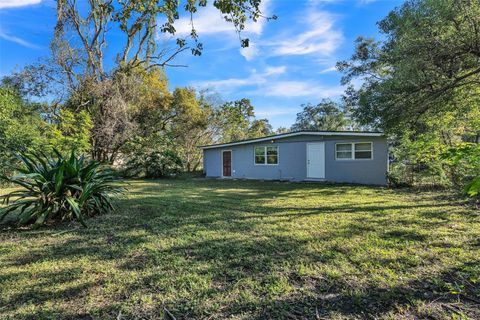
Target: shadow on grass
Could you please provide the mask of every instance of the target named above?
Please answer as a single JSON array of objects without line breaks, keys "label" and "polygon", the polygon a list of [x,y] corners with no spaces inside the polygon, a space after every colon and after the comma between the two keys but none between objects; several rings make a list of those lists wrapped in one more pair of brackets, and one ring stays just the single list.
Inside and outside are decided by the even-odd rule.
[{"label": "shadow on grass", "polygon": [[[142,314],[129,310],[125,311],[127,318],[161,318],[163,306],[167,305],[179,318],[223,318],[233,315],[244,315],[253,319],[286,319],[342,316],[346,317],[377,318],[402,310],[413,317],[427,317],[415,309],[420,303],[435,304],[432,312],[463,313],[480,317],[473,300],[463,300],[463,304],[452,307],[451,302],[463,296],[449,294],[448,283],[462,281],[465,298],[480,299],[479,287],[470,280],[479,269],[466,264],[388,287],[371,284],[365,271],[374,272],[364,266],[368,264],[402,273],[413,272],[420,264],[404,255],[385,258],[370,256],[353,257],[360,244],[355,247],[344,245],[356,237],[365,242],[368,237],[400,246],[400,252],[411,245],[427,242],[431,237],[426,231],[449,223],[448,202],[422,203],[395,203],[386,200],[358,202],[346,195],[346,203],[314,204],[302,207],[291,205],[270,205],[272,201],[285,198],[300,201],[306,197],[329,197],[360,193],[392,197],[391,192],[382,188],[236,181],[187,181],[172,181],[132,182],[131,193],[117,201],[119,213],[97,217],[88,221],[90,229],[75,229],[56,238],[56,234],[68,230],[64,225],[51,230],[10,232],[13,245],[27,241],[32,247],[19,254],[7,253],[7,257],[0,257],[2,265],[20,270],[44,263],[56,263],[86,259],[93,264],[115,264],[115,274],[139,273],[138,280],[120,285],[93,311],[81,307],[87,300],[98,298],[95,293],[102,290],[102,282],[81,281],[90,278],[82,274],[81,268],[62,268],[45,274],[30,287],[6,298],[0,312],[14,312],[21,306],[32,302],[36,305],[53,304],[48,310],[37,310],[33,318],[89,319],[93,314],[100,318],[116,317],[123,303],[131,305],[130,295],[160,295],[159,302]],[[328,219],[333,223],[343,222],[326,230],[310,228],[304,233],[297,233],[297,228],[306,228],[298,222],[312,223],[311,218]],[[32,271],[0,272],[0,282],[12,283],[31,277]],[[332,275],[325,271],[305,276],[296,271],[301,266],[324,266]],[[359,283],[349,282],[354,276],[337,270],[343,263],[365,280]],[[408,212],[417,211],[414,219],[397,217],[393,224],[390,215],[392,211]],[[204,301],[217,299],[217,307],[204,307]],[[229,295],[239,295],[238,299],[220,300]],[[240,298],[247,290],[251,298]],[[76,313],[68,308],[69,304],[75,305]],[[56,306],[55,302],[64,302],[66,306]],[[169,240],[159,246],[154,243]],[[200,285],[206,279],[209,285]]]}]

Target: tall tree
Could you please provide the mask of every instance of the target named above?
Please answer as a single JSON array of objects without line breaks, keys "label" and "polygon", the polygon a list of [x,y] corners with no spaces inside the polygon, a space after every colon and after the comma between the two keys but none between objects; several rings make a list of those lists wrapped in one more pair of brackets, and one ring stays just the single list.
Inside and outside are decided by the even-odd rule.
[{"label": "tall tree", "polygon": [[254,108],[249,99],[244,98],[239,100],[227,102],[220,106],[216,111],[215,116],[212,120],[217,127],[216,134],[217,132],[219,142],[228,142],[258,137],[271,134],[273,130],[267,119],[256,119],[255,117]]},{"label": "tall tree", "polygon": [[251,122],[248,132],[248,138],[256,138],[264,136],[273,134],[273,129],[271,125],[268,120],[269,119],[256,119]]},{"label": "tall tree", "polygon": [[208,122],[212,114],[212,110],[208,104],[204,104],[197,96],[197,92],[192,88],[176,88],[173,94],[173,107],[177,116],[171,127],[171,134],[176,146],[175,150],[182,161],[184,168],[187,172],[196,171],[201,164],[202,157],[202,153],[198,146],[201,145],[211,143],[211,137],[208,131]]},{"label": "tall tree", "polygon": [[2,85],[0,88],[0,174],[5,174],[9,171],[8,167],[12,165],[14,161],[14,153],[21,151],[25,151],[40,146],[44,141],[41,133],[42,126],[46,125],[41,119],[39,110],[37,105],[28,103],[16,89],[8,86]]},{"label": "tall tree", "polygon": [[[34,95],[42,95],[54,99],[55,108],[65,103],[67,108],[75,112],[86,110],[93,121],[92,140],[92,156],[97,160],[113,162],[117,156],[119,151],[139,128],[136,120],[143,116],[145,121],[162,118],[155,126],[149,125],[147,130],[163,130],[175,115],[167,107],[171,107],[166,95],[159,98],[155,90],[159,89],[162,94],[169,90],[160,86],[166,83],[158,72],[150,70],[174,65],[174,58],[179,54],[188,50],[194,55],[200,55],[203,47],[196,32],[194,22],[197,11],[208,5],[213,5],[227,21],[235,27],[239,35],[241,47],[248,47],[248,39],[241,37],[241,32],[249,20],[268,19],[261,11],[261,0],[216,0],[211,3],[206,0],[181,2],[176,0],[90,0],[86,1],[68,0],[57,0],[57,21],[51,46],[53,54],[45,63],[27,67],[17,79],[28,80],[19,82],[19,87]],[[190,17],[191,32],[187,37],[177,37],[176,42],[166,47],[159,46],[156,38],[159,33],[176,36],[176,24],[180,17],[185,15]],[[112,38],[123,39],[123,44],[117,47],[110,44]],[[151,110],[153,115],[144,116]],[[115,62],[111,63],[114,55]]]},{"label": "tall tree", "polygon": [[355,106],[354,115],[362,124],[374,124],[390,132],[401,132],[405,127],[421,130],[423,120],[432,117],[437,118],[449,112],[462,109],[461,113],[473,108],[479,108],[478,100],[480,80],[480,1],[434,0],[410,0],[391,12],[387,17],[378,23],[380,31],[385,36],[383,41],[360,37],[356,41],[356,51],[350,60],[337,63],[337,67],[344,72],[343,83],[349,84],[356,79],[364,80],[363,85],[357,90],[350,89],[349,95]]},{"label": "tall tree", "polygon": [[[106,51],[110,33],[116,31],[116,38],[120,34],[125,41],[115,54],[118,65],[124,69],[141,66],[171,66],[174,58],[183,51],[189,50],[195,55],[200,55],[203,47],[198,37],[194,22],[196,12],[209,4],[207,0],[190,0],[183,2],[175,0],[91,0],[79,2],[75,0],[57,0],[57,20],[54,39],[52,44],[54,60],[63,70],[69,84],[74,85],[85,78],[89,78],[98,81],[105,80],[109,75],[106,59]],[[256,21],[260,18],[270,19],[275,17],[263,17],[260,6],[262,0],[215,0],[212,5],[221,13],[225,20],[233,24],[239,34],[245,27],[245,23],[249,20]],[[176,39],[176,44],[171,48],[159,47],[155,38],[159,32],[175,36],[176,31],[175,24],[182,14],[189,16],[191,21],[191,27],[190,34],[186,37],[180,37]],[[247,47],[249,43],[248,39],[240,38],[242,47]]]},{"label": "tall tree", "polygon": [[[475,150],[479,148],[480,130],[478,119],[480,114],[480,1],[434,0],[410,0],[391,12],[378,25],[386,40],[378,41],[361,37],[356,40],[356,51],[349,61],[338,62],[337,67],[344,72],[343,84],[351,84],[345,98],[353,108],[353,114],[359,122],[380,127],[398,139],[394,154],[399,162],[406,168],[417,165],[436,179],[448,177],[451,184],[465,183],[471,177],[480,175],[480,162],[452,161],[447,159],[458,150],[460,154],[465,154],[462,150]],[[363,80],[361,87],[354,90],[351,82],[357,79]]]},{"label": "tall tree", "polygon": [[222,105],[218,111],[218,118],[220,119],[221,135],[220,141],[227,142],[245,139],[248,137],[248,130],[250,126],[250,123],[254,117],[254,108],[249,99],[243,99],[235,101],[227,102]]},{"label": "tall tree", "polygon": [[349,122],[341,105],[333,101],[324,99],[319,104],[315,105],[308,104],[302,106],[303,110],[297,114],[296,122],[292,126],[292,131],[309,130],[320,130],[329,131],[344,130],[348,129]]}]

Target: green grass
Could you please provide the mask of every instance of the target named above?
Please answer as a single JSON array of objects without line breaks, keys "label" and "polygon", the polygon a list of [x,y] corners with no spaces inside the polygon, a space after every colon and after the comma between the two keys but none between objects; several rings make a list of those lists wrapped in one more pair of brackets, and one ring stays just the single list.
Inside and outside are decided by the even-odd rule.
[{"label": "green grass", "polygon": [[88,220],[89,229],[67,224],[36,230],[5,230],[0,233],[0,319],[162,319],[164,306],[179,319],[326,319],[385,318],[480,319],[480,216],[474,209],[445,193],[421,193],[360,186],[205,180],[164,180],[160,181],[132,181],[128,192],[117,200],[118,212]]}]

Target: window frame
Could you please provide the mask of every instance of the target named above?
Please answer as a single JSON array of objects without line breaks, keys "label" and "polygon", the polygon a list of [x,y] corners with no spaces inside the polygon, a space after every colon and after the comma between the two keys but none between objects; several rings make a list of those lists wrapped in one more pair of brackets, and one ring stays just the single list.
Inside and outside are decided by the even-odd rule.
[{"label": "window frame", "polygon": [[[278,145],[260,145],[258,146],[253,146],[253,161],[255,166],[274,166],[279,165],[279,161],[280,155],[279,149],[280,149]],[[267,161],[267,156],[268,158],[267,152],[267,148],[270,147],[275,147],[277,151],[277,163],[273,164],[269,164]],[[258,148],[263,148],[264,150],[265,163],[256,163],[256,156],[255,149]]]},{"label": "window frame", "polygon": [[[354,142],[339,142],[335,143],[335,151],[334,149],[335,156],[335,160],[342,161],[350,161],[354,160],[356,161],[360,160],[366,161],[373,160],[374,158],[374,153],[373,142],[369,141],[358,141]],[[370,158],[356,158],[355,155],[355,145],[358,144],[368,144],[366,143],[370,144],[370,148],[371,156]],[[349,158],[338,158],[337,155],[337,145],[350,145],[350,148],[352,156]],[[363,151],[366,152],[368,151]]]}]

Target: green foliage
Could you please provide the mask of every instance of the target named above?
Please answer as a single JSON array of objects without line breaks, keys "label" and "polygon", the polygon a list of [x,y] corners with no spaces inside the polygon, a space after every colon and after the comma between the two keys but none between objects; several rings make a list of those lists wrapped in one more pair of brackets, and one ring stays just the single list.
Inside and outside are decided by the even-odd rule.
[{"label": "green foliage", "polygon": [[480,195],[480,176],[479,176],[475,178],[470,182],[466,185],[465,189],[465,193],[471,197],[479,197]]},{"label": "green foliage", "polygon": [[75,113],[65,108],[60,110],[60,114],[55,123],[49,126],[49,129],[46,133],[48,137],[49,144],[54,148],[63,152],[67,152],[71,150],[74,150],[79,153],[84,153],[90,151],[91,146],[90,143],[91,131],[93,127],[92,121],[89,115],[85,110]]},{"label": "green foliage", "polygon": [[212,125],[214,113],[210,104],[201,97],[197,98],[197,92],[192,88],[176,88],[173,94],[172,104],[175,111],[176,117],[169,129],[170,134],[175,141],[175,153],[179,156],[182,161],[184,168],[187,172],[196,171],[202,162],[203,152],[197,146],[211,143],[213,134]]},{"label": "green foliage", "polygon": [[18,226],[33,224],[37,227],[50,221],[67,220],[77,220],[86,227],[85,218],[114,210],[109,196],[122,190],[114,185],[115,178],[111,170],[102,167],[97,161],[88,161],[82,156],[78,157],[72,152],[70,156],[65,158],[55,149],[56,157],[49,157],[36,153],[23,153],[18,156],[23,165],[15,169],[20,173],[12,178],[2,177],[0,178],[21,188],[1,197],[7,206],[0,211],[0,222],[5,222],[9,216],[8,222],[14,221]]},{"label": "green foliage", "polygon": [[328,99],[324,99],[319,104],[315,105],[308,104],[306,105],[302,105],[303,111],[297,114],[296,121],[292,127],[292,131],[311,130],[318,130],[331,131],[344,130],[348,129],[349,122],[344,110],[339,104]]},{"label": "green foliage", "polygon": [[176,153],[172,150],[166,150],[159,152],[153,152],[146,155],[145,164],[146,169],[145,178],[158,178],[170,176],[177,174],[182,170],[182,164],[181,160]]},{"label": "green foliage", "polygon": [[126,151],[128,156],[124,165],[124,176],[131,177],[160,178],[174,175],[182,171],[182,160],[174,150],[174,145],[171,137],[162,135],[156,135],[146,139],[141,137],[137,137],[126,145]]},{"label": "green foliage", "polygon": [[406,127],[417,128],[422,121],[431,117],[437,118],[450,111],[478,109],[480,71],[478,64],[480,53],[478,46],[480,39],[480,5],[478,1],[432,0],[410,0],[394,10],[384,19],[378,23],[380,32],[384,34],[384,41],[379,42],[361,37],[356,40],[356,50],[350,61],[342,61],[337,64],[338,68],[345,73],[343,80],[344,85],[355,79],[363,79],[364,83],[359,90],[350,90],[349,94],[355,107],[354,114],[362,124],[375,124],[388,131],[400,132]]},{"label": "green foliage", "polygon": [[[352,107],[355,120],[378,127],[393,135],[395,139],[394,153],[396,160],[393,166],[394,171],[408,178],[408,183],[415,183],[429,176],[434,184],[451,185],[459,188],[471,183],[478,173],[477,166],[467,159],[468,154],[461,151],[463,142],[480,143],[480,70],[479,66],[480,50],[478,46],[480,39],[480,5],[478,1],[432,0],[410,0],[392,11],[377,25],[385,38],[381,41],[359,37],[356,41],[356,50],[350,60],[338,62],[337,67],[344,72],[343,84],[351,84],[344,99]],[[353,80],[360,79],[364,82],[358,90],[353,89]]]},{"label": "green foliage", "polygon": [[41,135],[41,127],[46,125],[40,117],[37,106],[26,102],[21,96],[17,90],[9,87],[1,86],[0,89],[0,174],[7,174],[10,172],[9,167],[15,162],[14,153],[16,152],[33,149],[42,144],[43,139]]},{"label": "green foliage", "polygon": [[446,160],[449,166],[456,168],[461,168],[466,172],[461,176],[466,183],[464,190],[466,194],[472,197],[476,197],[480,195],[480,144],[474,143],[462,143],[449,149],[442,154],[442,158]]},{"label": "green foliage", "polygon": [[221,142],[229,142],[258,137],[264,135],[272,134],[272,128],[267,119],[255,119],[254,107],[248,99],[243,99],[224,103],[217,111],[216,116],[217,120],[217,124]]}]

